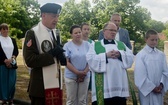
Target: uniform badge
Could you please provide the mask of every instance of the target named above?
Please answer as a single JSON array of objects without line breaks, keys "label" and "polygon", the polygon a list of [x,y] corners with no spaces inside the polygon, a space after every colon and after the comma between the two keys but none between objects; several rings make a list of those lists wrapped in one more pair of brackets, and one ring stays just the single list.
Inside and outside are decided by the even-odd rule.
[{"label": "uniform badge", "polygon": [[32,39],[30,39],[27,43],[27,47],[31,47],[32,43]]},{"label": "uniform badge", "polygon": [[41,48],[43,52],[47,52],[52,49],[52,45],[50,41],[46,40],[44,40],[41,45]]}]

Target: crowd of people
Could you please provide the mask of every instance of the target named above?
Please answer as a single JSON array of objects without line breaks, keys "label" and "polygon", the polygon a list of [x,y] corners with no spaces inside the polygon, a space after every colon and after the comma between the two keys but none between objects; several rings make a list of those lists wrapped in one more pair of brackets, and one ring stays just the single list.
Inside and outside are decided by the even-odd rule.
[{"label": "crowd of people", "polygon": [[[62,46],[60,36],[57,32],[56,27],[62,7],[58,4],[52,3],[47,3],[40,8],[41,14],[41,20],[38,24],[27,31],[25,35],[25,40],[23,46],[23,58],[27,66],[31,69],[30,74],[30,79],[28,87],[28,93],[31,101],[31,105],[63,105],[62,99],[63,97],[62,87],[63,83],[62,78],[64,79],[66,90],[66,105],[88,105],[88,91],[91,91],[91,95],[92,105],[127,105],[127,98],[130,96],[129,91],[129,86],[127,69],[131,68],[134,61],[135,61],[134,78],[135,85],[137,86],[140,105],[163,105],[164,95],[168,89],[168,68],[165,54],[163,52],[156,48],[159,39],[158,34],[155,30],[151,29],[148,30],[145,35],[146,46],[135,56],[133,54],[128,30],[120,27],[121,19],[121,15],[117,13],[112,14],[109,22],[105,23],[102,30],[99,32],[98,39],[100,41],[94,41],[89,38],[90,30],[90,25],[87,23],[81,23],[81,25],[72,25],[69,32],[72,39]],[[18,55],[18,48],[15,39],[9,36],[9,28],[8,24],[4,23],[0,25],[0,100],[2,101],[2,105],[13,105],[13,100],[15,92],[16,76],[16,71],[17,67],[16,58]],[[62,77],[62,73],[61,66],[65,66],[64,77]]]}]

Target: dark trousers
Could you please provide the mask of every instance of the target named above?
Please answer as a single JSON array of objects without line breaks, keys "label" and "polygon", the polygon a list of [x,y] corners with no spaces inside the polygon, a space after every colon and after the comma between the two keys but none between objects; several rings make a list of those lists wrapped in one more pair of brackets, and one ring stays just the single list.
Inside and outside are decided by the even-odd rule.
[{"label": "dark trousers", "polygon": [[[126,98],[124,97],[112,97],[114,98],[110,98],[104,99],[104,105],[126,105]],[[97,101],[93,101],[95,102],[92,102],[92,105],[97,105]]]},{"label": "dark trousers", "polygon": [[44,98],[42,97],[37,97],[29,96],[31,101],[31,105],[45,105],[45,96]]}]

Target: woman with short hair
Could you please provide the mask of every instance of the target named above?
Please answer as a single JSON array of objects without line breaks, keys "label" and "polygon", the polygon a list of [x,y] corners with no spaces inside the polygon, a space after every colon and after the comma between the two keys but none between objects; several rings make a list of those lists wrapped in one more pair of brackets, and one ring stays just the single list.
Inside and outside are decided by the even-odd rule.
[{"label": "woman with short hair", "polygon": [[0,26],[0,33],[1,31],[0,40],[0,100],[2,101],[2,105],[7,105],[7,101],[9,104],[9,105],[13,105],[13,100],[15,91],[16,77],[16,68],[17,70],[16,62],[16,58],[18,55],[18,48],[15,39],[11,38],[8,33],[9,33],[9,28],[7,24],[6,23],[2,23]]}]

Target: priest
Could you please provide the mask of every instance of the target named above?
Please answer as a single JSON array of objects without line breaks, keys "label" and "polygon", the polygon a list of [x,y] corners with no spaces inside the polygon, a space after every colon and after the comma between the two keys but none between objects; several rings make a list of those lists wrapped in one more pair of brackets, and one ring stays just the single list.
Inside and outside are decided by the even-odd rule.
[{"label": "priest", "polygon": [[126,70],[131,67],[133,62],[134,56],[132,52],[124,43],[120,41],[116,41],[115,38],[117,32],[117,28],[115,24],[111,22],[107,22],[103,27],[104,39],[103,39],[92,44],[86,56],[86,58],[90,67],[90,69],[92,72],[92,105],[126,105],[126,99],[129,95],[127,72]]}]

